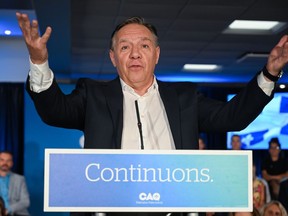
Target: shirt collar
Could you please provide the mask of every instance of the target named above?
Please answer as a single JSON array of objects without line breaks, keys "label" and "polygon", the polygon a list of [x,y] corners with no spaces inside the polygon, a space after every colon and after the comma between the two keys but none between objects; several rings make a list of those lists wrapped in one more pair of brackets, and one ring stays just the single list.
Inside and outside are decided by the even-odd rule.
[{"label": "shirt collar", "polygon": [[[126,83],[120,78],[120,81],[123,93],[125,91],[127,91],[131,93],[136,94],[138,95],[133,88]],[[147,93],[146,91],[145,95],[150,95],[148,94],[152,93],[153,89],[154,91],[157,90],[158,90],[158,85],[155,75],[153,81],[153,82],[151,86],[149,87]]]}]

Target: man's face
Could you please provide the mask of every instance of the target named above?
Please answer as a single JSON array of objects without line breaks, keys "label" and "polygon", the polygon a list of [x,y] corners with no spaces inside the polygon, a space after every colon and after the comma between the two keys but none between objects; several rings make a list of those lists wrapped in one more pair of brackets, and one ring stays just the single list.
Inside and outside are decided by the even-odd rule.
[{"label": "man's face", "polygon": [[13,163],[13,159],[11,154],[7,153],[1,153],[0,156],[0,171],[6,172],[10,171],[11,167],[12,169]]},{"label": "man's face", "polygon": [[231,145],[233,150],[241,150],[241,144],[242,146],[241,141],[241,140],[239,136],[233,136],[231,141]]},{"label": "man's face", "polygon": [[154,77],[154,72],[155,66],[158,62],[160,51],[159,46],[156,46],[155,38],[151,32],[144,26],[137,24],[128,24],[120,29],[114,36],[113,45],[113,50],[110,50],[110,58],[113,64],[117,69],[119,76],[129,85],[134,88],[148,88],[152,84]]}]

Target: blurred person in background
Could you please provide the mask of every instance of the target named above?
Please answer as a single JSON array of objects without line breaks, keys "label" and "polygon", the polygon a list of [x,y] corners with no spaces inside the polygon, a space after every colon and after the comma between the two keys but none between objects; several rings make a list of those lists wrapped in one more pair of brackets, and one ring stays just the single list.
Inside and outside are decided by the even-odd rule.
[{"label": "blurred person in background", "polygon": [[271,200],[269,188],[268,184],[265,179],[259,178],[256,173],[257,169],[255,164],[253,163],[253,207],[259,210],[267,203]]},{"label": "blurred person in background", "polygon": [[206,148],[206,144],[203,138],[201,137],[200,136],[198,140],[199,146],[199,150],[205,150]]},{"label": "blurred person in background", "polygon": [[288,166],[287,159],[281,156],[280,151],[281,153],[281,145],[278,139],[279,138],[272,138],[269,142],[269,156],[265,159],[262,162],[262,176],[268,183],[272,201],[273,200],[277,200],[278,198],[279,193],[280,183],[283,179],[288,177]]},{"label": "blurred person in background", "polygon": [[231,141],[231,146],[232,150],[241,150],[242,148],[241,138],[240,135],[234,134],[233,136],[232,134]]},{"label": "blurred person in background", "polygon": [[267,203],[261,208],[260,213],[261,216],[287,216],[287,212],[283,206],[279,201],[273,200],[268,203]]},{"label": "blurred person in background", "polygon": [[2,151],[0,154],[0,196],[3,198],[6,209],[7,216],[29,216],[28,208],[30,204],[30,200],[29,195],[24,176],[15,173],[11,171],[13,164],[13,156],[11,152],[6,151]]}]

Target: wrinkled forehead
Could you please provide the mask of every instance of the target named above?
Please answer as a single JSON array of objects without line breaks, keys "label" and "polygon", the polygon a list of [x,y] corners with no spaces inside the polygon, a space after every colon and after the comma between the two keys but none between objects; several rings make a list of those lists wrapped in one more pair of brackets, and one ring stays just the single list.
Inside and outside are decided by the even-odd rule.
[{"label": "wrinkled forehead", "polygon": [[120,38],[115,42],[119,44],[124,43],[130,43],[134,42],[137,43],[142,42],[153,43],[153,42],[150,38],[146,37],[142,37],[128,38],[122,37],[124,38]]}]

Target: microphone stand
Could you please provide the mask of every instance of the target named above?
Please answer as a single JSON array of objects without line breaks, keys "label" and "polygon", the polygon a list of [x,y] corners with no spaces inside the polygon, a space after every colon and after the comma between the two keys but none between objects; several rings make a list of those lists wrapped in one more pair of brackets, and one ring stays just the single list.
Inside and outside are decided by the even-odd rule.
[{"label": "microphone stand", "polygon": [[139,131],[141,144],[141,148],[143,151],[144,147],[143,137],[142,130],[142,124],[140,118],[138,103],[137,99],[136,101],[135,99],[135,104],[137,119],[138,120],[137,124]]}]

